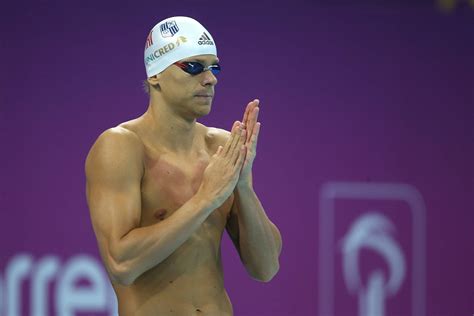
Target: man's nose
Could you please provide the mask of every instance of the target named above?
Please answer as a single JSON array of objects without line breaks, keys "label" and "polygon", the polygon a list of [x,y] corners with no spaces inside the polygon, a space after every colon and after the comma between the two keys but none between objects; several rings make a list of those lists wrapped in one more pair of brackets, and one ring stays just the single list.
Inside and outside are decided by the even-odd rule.
[{"label": "man's nose", "polygon": [[203,78],[202,85],[204,86],[209,85],[213,86],[217,84],[218,81],[215,75],[209,70],[202,72]]}]

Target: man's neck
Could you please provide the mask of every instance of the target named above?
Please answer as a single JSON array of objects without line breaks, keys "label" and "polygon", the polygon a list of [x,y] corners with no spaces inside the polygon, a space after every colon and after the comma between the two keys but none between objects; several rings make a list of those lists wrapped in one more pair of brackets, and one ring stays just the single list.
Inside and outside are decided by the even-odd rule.
[{"label": "man's neck", "polygon": [[170,108],[164,104],[150,103],[148,110],[144,115],[144,118],[149,129],[150,135],[153,143],[159,144],[169,150],[178,154],[189,154],[193,150],[197,134],[197,126],[196,119],[187,119],[170,110]]}]

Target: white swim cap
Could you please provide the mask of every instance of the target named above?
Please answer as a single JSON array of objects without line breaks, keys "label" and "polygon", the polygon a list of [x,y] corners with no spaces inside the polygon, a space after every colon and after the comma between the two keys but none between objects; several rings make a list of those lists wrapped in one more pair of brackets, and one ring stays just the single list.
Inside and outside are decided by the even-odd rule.
[{"label": "white swim cap", "polygon": [[178,16],[168,18],[155,25],[148,35],[145,46],[144,57],[145,65],[148,78],[158,74],[174,63],[182,59],[198,55],[205,54],[217,55],[215,43],[209,32],[197,21],[191,18],[182,16]]}]

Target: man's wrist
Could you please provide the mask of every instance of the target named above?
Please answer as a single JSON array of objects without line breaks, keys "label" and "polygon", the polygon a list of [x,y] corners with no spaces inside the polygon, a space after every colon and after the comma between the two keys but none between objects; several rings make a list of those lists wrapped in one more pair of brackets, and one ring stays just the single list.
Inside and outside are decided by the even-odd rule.
[{"label": "man's wrist", "polygon": [[239,191],[244,192],[249,191],[253,191],[253,186],[252,181],[248,180],[244,180],[242,181],[238,181],[237,186],[236,184],[236,189]]},{"label": "man's wrist", "polygon": [[207,197],[199,191],[194,195],[193,199],[196,204],[197,208],[200,209],[211,212],[212,211],[216,208],[218,208],[214,205],[215,203],[215,201],[213,201]]}]

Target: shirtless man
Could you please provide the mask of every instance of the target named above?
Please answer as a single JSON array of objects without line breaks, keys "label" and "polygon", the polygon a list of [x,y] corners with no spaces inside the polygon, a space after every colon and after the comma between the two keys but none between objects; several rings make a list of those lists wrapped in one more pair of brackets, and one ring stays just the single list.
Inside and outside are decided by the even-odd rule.
[{"label": "shirtless man", "polygon": [[184,17],[174,17],[162,21],[154,27],[147,39],[145,57],[150,97],[149,107],[142,116],[107,130],[98,137],[86,158],[87,198],[92,222],[101,255],[117,296],[120,315],[210,315],[220,316],[233,315],[233,308],[224,286],[220,244],[224,227],[232,240],[248,273],[254,280],[269,282],[278,271],[281,248],[281,236],[277,228],[268,218],[252,186],[252,166],[255,155],[260,124],[257,120],[260,102],[256,99],[247,105],[242,122],[236,121],[230,132],[196,123],[196,119],[209,113],[217,80],[215,76],[220,71],[214,41],[209,32],[197,21]]}]

